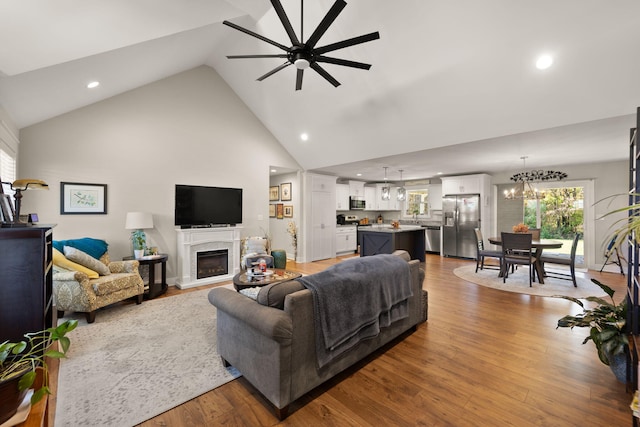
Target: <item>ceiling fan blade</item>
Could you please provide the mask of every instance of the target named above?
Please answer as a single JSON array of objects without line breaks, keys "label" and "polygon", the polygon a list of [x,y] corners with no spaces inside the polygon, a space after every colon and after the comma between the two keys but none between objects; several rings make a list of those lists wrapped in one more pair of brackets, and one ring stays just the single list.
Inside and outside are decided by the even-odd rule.
[{"label": "ceiling fan blade", "polygon": [[331,8],[327,13],[313,33],[307,41],[307,42],[304,44],[312,49],[333,22],[344,8],[346,6],[346,2],[343,0],[336,0],[336,1]]},{"label": "ceiling fan blade", "polygon": [[256,33],[250,30],[246,29],[231,22],[224,20],[223,24],[235,29],[244,33],[252,36],[273,45],[283,50],[289,52],[289,47],[285,46],[267,38]]},{"label": "ceiling fan blade", "polygon": [[300,43],[284,10],[280,1],[278,0],[270,0],[275,10],[291,41],[292,45],[296,45],[300,44]]},{"label": "ceiling fan blade", "polygon": [[318,62],[329,63],[339,65],[356,68],[368,70],[371,68],[371,64],[362,63],[338,58],[334,58],[322,56],[317,56],[314,61]]},{"label": "ceiling fan blade", "polygon": [[314,49],[314,53],[318,55],[329,52],[359,44],[378,39],[380,38],[379,32],[375,32],[352,38]]},{"label": "ceiling fan blade", "polygon": [[227,58],[230,59],[235,59],[254,58],[286,58],[289,56],[286,54],[258,54],[256,55],[228,55]]},{"label": "ceiling fan blade", "polygon": [[335,87],[337,87],[341,84],[327,72],[319,65],[315,62],[314,62],[309,66],[312,68],[319,74],[332,84]]},{"label": "ceiling fan blade", "polygon": [[302,86],[303,77],[304,71],[303,69],[299,69],[297,70],[296,81],[296,86],[295,90],[301,90]]},{"label": "ceiling fan blade", "polygon": [[290,65],[291,63],[287,61],[283,64],[275,68],[257,79],[257,81],[261,81],[272,75]]}]

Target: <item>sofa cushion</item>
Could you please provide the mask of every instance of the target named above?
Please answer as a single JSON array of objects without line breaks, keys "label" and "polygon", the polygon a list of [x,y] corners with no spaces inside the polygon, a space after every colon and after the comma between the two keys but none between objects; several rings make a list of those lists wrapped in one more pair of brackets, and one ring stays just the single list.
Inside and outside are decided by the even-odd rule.
[{"label": "sofa cushion", "polygon": [[68,246],[76,248],[86,253],[92,257],[98,259],[107,252],[108,244],[103,240],[96,239],[85,237],[85,238],[65,240],[53,240],[53,247],[58,249],[62,254],[64,246]]},{"label": "sofa cushion", "polygon": [[139,281],[139,275],[132,273],[115,273],[108,276],[102,276],[90,282],[97,297],[98,296],[103,296],[132,287],[137,286]]},{"label": "sofa cushion", "polygon": [[99,273],[99,275],[103,276],[111,274],[111,273],[108,267],[97,259],[92,257],[86,253],[76,248],[68,246],[64,246],[64,254],[66,258],[72,261],[82,265],[86,267]]},{"label": "sofa cushion", "polygon": [[288,281],[280,282],[262,287],[258,293],[257,300],[259,304],[275,308],[282,309],[284,308],[284,300],[287,295],[294,292],[305,289],[304,286],[295,280],[290,280]]},{"label": "sofa cushion", "polygon": [[99,273],[80,264],[74,262],[66,258],[60,251],[53,247],[53,264],[63,269],[70,270],[79,271],[85,273],[90,279],[94,279],[99,277]]}]

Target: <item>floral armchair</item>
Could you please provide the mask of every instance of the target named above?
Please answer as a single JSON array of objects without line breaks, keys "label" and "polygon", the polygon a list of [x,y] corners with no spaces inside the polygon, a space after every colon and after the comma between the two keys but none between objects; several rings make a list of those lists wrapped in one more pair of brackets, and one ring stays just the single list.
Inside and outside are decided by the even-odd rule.
[{"label": "floral armchair", "polygon": [[[59,318],[63,317],[65,311],[85,312],[88,324],[94,322],[97,309],[135,296],[137,305],[143,302],[144,283],[138,271],[139,262],[135,260],[110,262],[108,253],[104,253],[99,260],[94,259],[88,260],[89,255],[80,253],[81,257],[80,263],[77,257],[80,251],[68,250],[66,246],[64,256],[54,248],[54,260],[53,289],[54,301]],[[69,260],[65,255],[72,258],[71,264],[75,262],[80,265],[69,265]],[[80,267],[90,265],[92,266],[85,269]],[[98,274],[92,269],[101,270]],[[67,254],[74,254],[74,258]]]}]

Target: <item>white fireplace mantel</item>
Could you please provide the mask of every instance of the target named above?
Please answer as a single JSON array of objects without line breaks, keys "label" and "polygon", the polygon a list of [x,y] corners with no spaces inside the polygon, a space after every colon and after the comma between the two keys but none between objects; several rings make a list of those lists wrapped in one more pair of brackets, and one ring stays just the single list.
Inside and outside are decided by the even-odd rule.
[{"label": "white fireplace mantel", "polygon": [[[230,280],[240,271],[240,234],[242,227],[235,226],[231,227],[196,228],[186,229],[176,229],[177,235],[177,254],[178,274],[176,282],[176,286],[181,289],[185,289],[198,286]],[[228,249],[228,274],[197,279],[197,253],[219,249]]]}]

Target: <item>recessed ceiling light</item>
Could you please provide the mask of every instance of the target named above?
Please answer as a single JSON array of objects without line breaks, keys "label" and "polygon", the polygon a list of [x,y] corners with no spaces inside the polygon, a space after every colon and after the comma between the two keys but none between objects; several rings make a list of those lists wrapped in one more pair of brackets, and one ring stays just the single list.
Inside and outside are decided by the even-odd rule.
[{"label": "recessed ceiling light", "polygon": [[553,58],[549,55],[542,55],[537,59],[536,64],[536,68],[543,70],[549,68],[553,63]]},{"label": "recessed ceiling light", "polygon": [[306,133],[302,133],[300,136],[301,140],[306,141],[309,139],[309,135]]},{"label": "recessed ceiling light", "polygon": [[271,169],[270,171],[271,173],[275,173],[278,171],[275,169]]},{"label": "recessed ceiling light", "polygon": [[90,89],[98,87],[100,84],[101,83],[97,81],[93,81],[87,84],[87,88],[91,88]]},{"label": "recessed ceiling light", "polygon": [[362,177],[362,173],[357,173],[356,176],[360,177],[361,175]]}]

